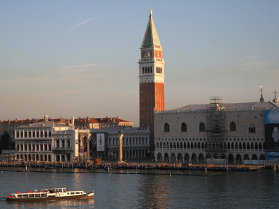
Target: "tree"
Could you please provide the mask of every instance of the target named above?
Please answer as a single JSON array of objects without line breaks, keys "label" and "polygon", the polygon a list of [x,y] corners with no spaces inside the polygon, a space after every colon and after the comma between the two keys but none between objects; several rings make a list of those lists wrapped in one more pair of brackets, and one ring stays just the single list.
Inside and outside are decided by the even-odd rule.
[{"label": "tree", "polygon": [[[8,148],[12,149],[14,147],[14,143],[13,143],[9,142],[10,138],[10,136],[8,132],[6,131],[1,135],[0,140],[0,151],[2,154],[2,150],[5,149],[10,149]],[[10,147],[9,144],[10,143]]]}]

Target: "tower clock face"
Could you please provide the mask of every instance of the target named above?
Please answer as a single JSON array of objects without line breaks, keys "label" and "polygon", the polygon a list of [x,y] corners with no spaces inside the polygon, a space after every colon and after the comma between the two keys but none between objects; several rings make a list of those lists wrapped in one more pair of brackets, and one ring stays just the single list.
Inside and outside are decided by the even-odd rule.
[{"label": "tower clock face", "polygon": [[151,52],[149,51],[147,52],[145,52],[144,57],[151,57]]}]

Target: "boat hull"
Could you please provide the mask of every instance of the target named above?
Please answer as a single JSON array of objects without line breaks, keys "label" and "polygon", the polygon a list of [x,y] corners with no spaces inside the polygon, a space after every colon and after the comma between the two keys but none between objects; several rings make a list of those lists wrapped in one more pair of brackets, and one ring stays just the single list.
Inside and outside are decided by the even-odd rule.
[{"label": "boat hull", "polygon": [[42,201],[46,201],[63,200],[80,199],[92,199],[94,195],[94,193],[86,193],[88,194],[79,195],[69,196],[53,197],[37,198],[7,198],[7,201],[18,202],[27,202]]}]

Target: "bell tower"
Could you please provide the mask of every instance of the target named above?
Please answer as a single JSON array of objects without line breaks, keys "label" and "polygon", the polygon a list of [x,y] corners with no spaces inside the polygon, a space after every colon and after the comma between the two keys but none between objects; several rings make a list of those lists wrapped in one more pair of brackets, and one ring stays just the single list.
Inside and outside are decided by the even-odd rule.
[{"label": "bell tower", "polygon": [[139,61],[139,92],[140,122],[140,127],[149,127],[150,131],[150,143],[151,149],[154,149],[154,112],[158,111],[162,111],[165,109],[164,96],[164,60],[162,57],[162,49],[152,15],[152,11],[151,9],[143,41],[140,49],[141,51],[141,57]]}]

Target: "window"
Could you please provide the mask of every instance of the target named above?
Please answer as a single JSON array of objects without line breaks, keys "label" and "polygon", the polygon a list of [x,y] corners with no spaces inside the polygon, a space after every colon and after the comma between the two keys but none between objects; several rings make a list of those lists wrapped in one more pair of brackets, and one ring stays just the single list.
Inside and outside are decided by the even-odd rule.
[{"label": "window", "polygon": [[17,137],[18,139],[19,137],[19,133],[18,131],[16,135]]},{"label": "window", "polygon": [[56,141],[56,147],[60,147],[60,144],[58,138]]},{"label": "window", "polygon": [[256,129],[254,125],[255,124],[250,124],[249,129],[249,133],[256,133]]},{"label": "window", "polygon": [[49,151],[51,151],[51,144],[47,145],[49,146]]},{"label": "window", "polygon": [[23,136],[23,130],[21,133],[21,139]]},{"label": "window", "polygon": [[67,140],[67,147],[70,147],[70,140]]},{"label": "window", "polygon": [[29,136],[31,139],[31,131],[29,131]]},{"label": "window", "polygon": [[41,131],[41,137],[43,137],[43,131]]},{"label": "window", "polygon": [[236,130],[236,124],[233,120],[230,124],[230,130],[231,132],[235,132]]},{"label": "window", "polygon": [[205,132],[205,125],[202,121],[199,125],[199,131],[201,132]]},{"label": "window", "polygon": [[51,137],[51,132],[49,132],[49,137]]},{"label": "window", "polygon": [[186,123],[183,122],[181,125],[181,132],[187,132],[187,127]]},{"label": "window", "polygon": [[27,132],[25,132],[25,136],[23,137],[27,137]]},{"label": "window", "polygon": [[164,126],[164,132],[169,132],[170,128],[168,123],[165,123]]},{"label": "window", "polygon": [[35,131],[33,131],[33,137],[35,137]]},{"label": "window", "polygon": [[44,136],[47,137],[47,132],[44,132]]},{"label": "window", "polygon": [[156,67],[156,73],[161,74],[162,74],[162,67]]}]

